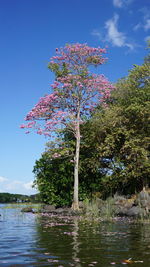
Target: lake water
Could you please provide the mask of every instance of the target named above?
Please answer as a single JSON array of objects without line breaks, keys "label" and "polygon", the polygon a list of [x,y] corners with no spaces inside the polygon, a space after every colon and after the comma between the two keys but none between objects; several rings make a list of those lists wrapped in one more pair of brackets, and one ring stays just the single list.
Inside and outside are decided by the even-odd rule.
[{"label": "lake water", "polygon": [[[0,205],[0,267],[7,266],[17,267],[18,266],[55,266],[59,267],[66,266],[84,267],[91,266],[101,267],[130,265],[134,267],[137,266],[150,267],[150,224],[143,225],[130,223],[126,221],[121,220],[114,223],[96,223],[82,222],[76,218],[72,219],[65,217],[56,218],[55,216],[48,219],[46,216],[42,217],[40,215],[28,213],[21,213],[19,208],[14,204],[14,208],[4,208],[5,205]],[[132,258],[131,264],[129,264],[125,261],[130,258]]]}]

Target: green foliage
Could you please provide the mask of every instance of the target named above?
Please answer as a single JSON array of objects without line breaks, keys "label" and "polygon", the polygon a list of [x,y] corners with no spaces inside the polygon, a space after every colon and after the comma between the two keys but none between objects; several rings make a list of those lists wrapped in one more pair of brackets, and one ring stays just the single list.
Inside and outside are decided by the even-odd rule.
[{"label": "green foliage", "polygon": [[83,209],[85,218],[92,219],[92,220],[95,219],[99,218],[100,214],[100,209],[98,208],[100,208],[95,199],[93,200],[92,201],[87,198],[84,200],[84,204]]},{"label": "green foliage", "polygon": [[58,66],[60,65],[56,63],[51,64],[50,62],[48,66],[48,67],[51,71],[55,73],[56,77],[56,78],[61,77],[63,77],[69,74],[69,69],[67,68],[67,64],[64,62],[62,65],[62,67]]},{"label": "green foliage", "polygon": [[35,203],[40,202],[39,196],[38,194],[32,195],[31,196],[18,194],[4,193],[0,193],[0,203],[9,203],[24,202],[30,202]]},{"label": "green foliage", "polygon": [[73,167],[70,162],[66,162],[66,159],[60,158],[55,158],[53,159],[50,154],[51,153],[45,152],[40,159],[36,161],[33,171],[35,175],[35,179],[34,183],[37,187],[40,193],[41,199],[44,203],[46,203],[53,204],[59,206],[63,206],[70,205],[72,201],[73,176]]},{"label": "green foliage", "polygon": [[[35,179],[34,184],[38,189],[40,193],[41,199],[43,202],[56,205],[57,206],[70,206],[72,202],[73,194],[73,169],[74,157],[75,143],[74,136],[66,131],[63,132],[65,133],[61,133],[59,138],[57,138],[57,142],[51,142],[47,143],[46,147],[46,151],[39,160],[36,161],[33,171],[35,175]],[[100,189],[99,182],[101,178],[100,174],[96,172],[95,159],[91,160],[93,156],[93,148],[88,146],[83,140],[81,143],[80,160],[79,175],[80,173],[79,190],[79,197],[80,201],[81,201],[88,197],[91,198],[93,194]],[[82,132],[87,130],[87,125],[84,130],[83,128]]]},{"label": "green foliage", "polygon": [[150,130],[149,126],[150,120],[150,65],[147,63],[140,66],[134,66],[133,70],[131,70],[128,77],[119,81],[116,85],[117,88],[112,95],[112,103],[103,111],[100,109],[92,120],[90,129],[94,130],[91,134],[90,141],[91,139],[91,144],[95,143],[95,150],[99,158],[99,162],[102,161],[105,165],[105,172],[101,182],[103,191],[106,195],[114,192],[118,190],[122,193],[133,193],[142,189],[145,184],[150,184],[150,164],[149,160],[150,154]]},{"label": "green foliage", "polygon": [[[101,106],[97,107],[97,112],[81,128],[81,136],[80,161],[79,172],[80,176],[79,185],[79,196],[80,200],[91,199],[95,196],[106,198],[116,192],[127,194],[132,194],[138,191],[142,190],[143,186],[150,185],[150,117],[150,64],[149,57],[146,57],[143,65],[139,66],[135,65],[127,77],[119,80],[116,85],[116,89],[112,94],[111,100],[105,109]],[[75,147],[75,141],[73,135],[66,130],[60,134],[60,136],[56,143],[47,143],[47,151],[36,163],[34,168],[35,178],[35,184],[38,188],[40,192],[42,200],[47,203],[54,204],[58,206],[70,205],[72,201],[73,173],[73,158]],[[53,65],[56,71],[65,72],[65,65],[61,70],[57,69],[57,66]],[[104,209],[110,213],[109,205]],[[90,58],[86,58],[90,65]],[[54,158],[54,155],[59,155],[59,157]]]},{"label": "green foliage", "polygon": [[110,221],[113,219],[116,213],[117,209],[115,206],[115,199],[111,197],[107,198],[104,202],[102,199],[96,198],[95,197],[91,200],[92,199],[85,199],[83,203],[83,208],[84,218],[90,220],[95,220]]}]

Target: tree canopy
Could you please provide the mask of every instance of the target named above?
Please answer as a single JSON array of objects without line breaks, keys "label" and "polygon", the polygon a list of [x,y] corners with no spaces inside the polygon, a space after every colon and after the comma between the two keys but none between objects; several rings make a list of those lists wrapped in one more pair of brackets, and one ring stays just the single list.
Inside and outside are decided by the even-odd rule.
[{"label": "tree canopy", "polygon": [[[96,112],[80,127],[82,137],[80,147],[80,159],[79,172],[80,176],[79,197],[81,200],[94,194],[98,194],[104,197],[108,196],[117,192],[125,194],[131,194],[141,190],[143,186],[150,185],[150,126],[150,63],[147,59],[141,66],[135,65],[127,77],[119,80],[116,84],[116,90],[113,90],[106,108],[101,105],[97,105]],[[49,191],[46,182],[52,185],[58,190],[58,183],[62,183],[66,186],[69,185],[70,189],[70,195],[73,194],[71,188],[73,180],[72,173],[73,164],[72,166],[73,155],[75,148],[75,138],[67,136],[63,140],[63,149],[59,148],[58,141],[52,148],[51,144],[41,159],[47,156],[51,162],[51,169],[46,175],[44,169],[40,168],[36,163],[35,168],[35,181],[41,193],[47,190],[47,196]],[[65,195],[61,197],[67,200],[64,204],[70,204],[69,189]],[[44,189],[40,189],[39,178],[42,173],[41,180]],[[54,192],[58,197],[60,194],[60,190]],[[47,202],[51,203],[52,198],[50,197]],[[56,157],[53,157],[54,153]],[[59,201],[57,202],[59,206]]]},{"label": "tree canopy", "polygon": [[30,121],[26,125],[22,125],[21,128],[35,129],[38,134],[43,134],[50,137],[52,132],[54,134],[65,128],[65,130],[74,134],[76,145],[74,159],[74,188],[72,208],[75,209],[79,209],[78,199],[79,177],[78,178],[79,170],[80,144],[81,140],[80,128],[82,123],[83,124],[89,116],[91,111],[95,108],[100,101],[105,104],[111,93],[114,87],[103,75],[97,74],[93,74],[88,67],[94,66],[98,66],[104,63],[106,59],[102,56],[106,51],[106,49],[89,47],[87,44],[77,44],[79,43],[70,45],[68,44],[64,47],[56,50],[56,55],[52,57],[49,64],[49,68],[55,73],[56,78],[54,82],[51,86],[53,93],[42,97],[32,110],[26,115],[26,121]]},{"label": "tree canopy", "polygon": [[150,164],[149,160],[150,152],[150,128],[149,126],[150,120],[150,67],[149,63],[145,63],[141,66],[135,66],[130,72],[127,78],[119,80],[115,87],[117,88],[112,95],[112,102],[106,110],[104,111],[99,110],[93,120],[91,127],[95,129],[94,133],[92,133],[93,138],[90,138],[91,142],[97,144],[96,148],[96,152],[100,159],[104,160],[107,166],[105,175],[103,180],[107,187],[108,191],[117,190],[124,192],[135,192],[135,190],[140,190],[145,184],[149,184],[150,178],[149,176],[150,172]]}]

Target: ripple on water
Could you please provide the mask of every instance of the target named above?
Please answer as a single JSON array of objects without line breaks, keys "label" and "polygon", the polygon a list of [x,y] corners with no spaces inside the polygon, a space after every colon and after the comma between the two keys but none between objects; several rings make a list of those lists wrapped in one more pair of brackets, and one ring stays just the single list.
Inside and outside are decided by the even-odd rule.
[{"label": "ripple on water", "polygon": [[145,261],[135,265],[133,261],[132,267],[137,266],[150,267],[150,238],[149,225],[137,225],[125,222],[107,223],[93,224],[95,223],[86,223],[79,221],[76,217],[73,221],[67,218],[44,218],[34,214],[22,214],[19,209],[13,209],[0,209],[0,214],[2,214],[0,224],[0,267],[7,266],[17,267],[18,266],[56,266],[62,267],[73,266],[78,267],[97,266],[107,267],[114,263],[117,266],[122,266],[124,260],[131,258],[134,260],[138,260]]}]

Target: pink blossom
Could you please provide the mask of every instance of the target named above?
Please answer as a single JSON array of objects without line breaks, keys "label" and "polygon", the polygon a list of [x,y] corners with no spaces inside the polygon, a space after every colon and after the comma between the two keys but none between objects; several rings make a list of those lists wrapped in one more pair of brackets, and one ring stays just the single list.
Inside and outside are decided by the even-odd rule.
[{"label": "pink blossom", "polygon": [[25,124],[21,124],[20,127],[21,128],[23,129],[27,127],[26,126]]},{"label": "pink blossom", "polygon": [[37,135],[38,134],[42,135],[43,133],[42,129],[40,129],[37,131]]},{"label": "pink blossom", "polygon": [[52,157],[54,158],[58,158],[62,155],[58,153],[54,153]]},{"label": "pink blossom", "polygon": [[[78,125],[84,123],[83,116],[89,116],[91,111],[94,111],[95,107],[101,102],[105,107],[107,104],[107,99],[109,99],[114,86],[106,79],[104,75],[95,75],[90,73],[88,69],[88,65],[95,65],[97,66],[103,64],[107,59],[102,55],[106,53],[106,48],[100,48],[90,47],[86,44],[81,44],[77,43],[75,44],[69,44],[62,48],[56,48],[56,55],[51,58],[50,65],[57,64],[60,70],[64,68],[64,62],[70,72],[64,76],[58,77],[51,86],[53,93],[48,94],[43,97],[41,97],[39,101],[27,115],[25,119],[27,123],[20,126],[22,128],[34,129],[38,134],[42,134],[49,137],[53,137],[51,133],[61,129],[64,127],[73,132],[75,137],[79,137],[77,133]],[[78,117],[77,116],[79,102],[80,104],[80,113]],[[85,71],[86,75],[83,75],[83,70]]]}]

